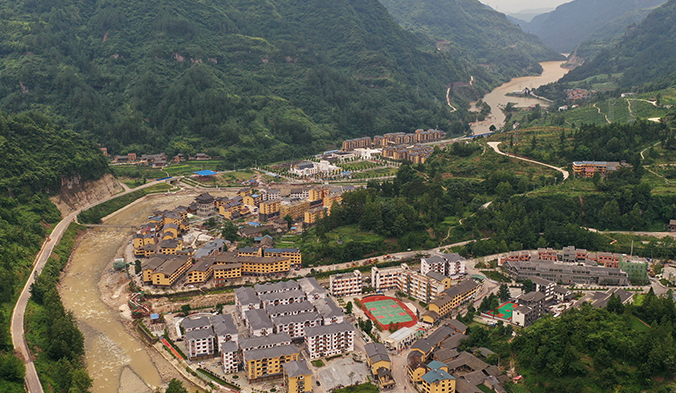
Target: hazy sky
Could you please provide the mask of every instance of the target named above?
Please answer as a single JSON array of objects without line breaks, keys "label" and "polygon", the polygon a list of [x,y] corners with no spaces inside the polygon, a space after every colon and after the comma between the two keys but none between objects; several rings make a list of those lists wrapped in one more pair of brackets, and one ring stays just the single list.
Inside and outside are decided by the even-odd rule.
[{"label": "hazy sky", "polygon": [[499,11],[505,13],[514,13],[524,10],[548,8],[552,9],[561,4],[571,1],[572,0],[478,0],[483,3],[487,4]]}]

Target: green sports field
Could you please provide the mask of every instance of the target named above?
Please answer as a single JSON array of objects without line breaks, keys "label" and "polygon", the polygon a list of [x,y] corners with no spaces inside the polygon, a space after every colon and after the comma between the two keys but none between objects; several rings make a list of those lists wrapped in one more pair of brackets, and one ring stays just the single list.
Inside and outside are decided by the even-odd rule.
[{"label": "green sports field", "polygon": [[514,303],[510,302],[506,302],[494,310],[489,311],[488,314],[494,317],[509,320],[512,318],[512,312],[514,308],[518,307],[518,305]]},{"label": "green sports field", "polygon": [[385,300],[379,300],[365,303],[364,305],[380,324],[384,326],[392,324],[409,322],[412,321],[412,317],[393,300],[387,299]]}]

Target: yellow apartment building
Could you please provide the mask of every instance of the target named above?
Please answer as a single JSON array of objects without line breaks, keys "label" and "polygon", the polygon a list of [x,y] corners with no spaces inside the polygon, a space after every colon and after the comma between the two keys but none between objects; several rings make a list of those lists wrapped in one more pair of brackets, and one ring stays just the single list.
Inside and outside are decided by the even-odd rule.
[{"label": "yellow apartment building", "polygon": [[288,215],[292,217],[295,220],[299,219],[304,217],[305,212],[310,209],[310,200],[299,200],[297,201],[291,201],[286,203],[282,203],[280,209],[280,217],[285,217]]},{"label": "yellow apartment building", "polygon": [[428,311],[422,315],[422,320],[427,323],[433,323],[449,314],[453,310],[473,297],[482,286],[470,279],[461,282],[454,286],[443,291],[441,295],[431,302],[429,304]]},{"label": "yellow apartment building", "polygon": [[215,282],[218,286],[222,284],[228,280],[236,279],[242,276],[242,263],[228,263],[226,264],[217,264],[213,266],[213,274]]},{"label": "yellow apartment building", "polygon": [[284,385],[288,393],[308,393],[312,391],[312,373],[307,366],[306,361],[292,361],[283,364]]},{"label": "yellow apartment building", "polygon": [[214,261],[204,258],[196,263],[188,269],[186,274],[187,278],[187,282],[191,284],[198,284],[205,283],[213,275],[214,271]]},{"label": "yellow apartment building", "polygon": [[247,377],[249,381],[264,380],[272,379],[282,377],[283,371],[283,364],[294,361],[298,361],[300,355],[295,346],[279,346],[271,348],[244,351],[243,355],[246,373]]},{"label": "yellow apartment building", "polygon": [[323,207],[315,207],[305,212],[304,217],[304,223],[309,224],[311,225],[316,223],[317,221],[323,217],[325,212]]}]

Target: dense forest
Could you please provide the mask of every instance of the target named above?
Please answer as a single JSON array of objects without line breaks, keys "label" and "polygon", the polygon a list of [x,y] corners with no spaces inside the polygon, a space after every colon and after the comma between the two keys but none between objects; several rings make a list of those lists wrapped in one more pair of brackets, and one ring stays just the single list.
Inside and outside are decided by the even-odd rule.
[{"label": "dense forest", "polygon": [[31,113],[15,115],[0,114],[0,306],[0,384],[7,392],[23,391],[23,363],[14,358],[9,333],[9,324],[13,305],[31,270],[33,259],[51,226],[60,220],[60,213],[48,198],[48,194],[59,191],[63,177],[80,176],[82,180],[98,179],[107,169],[107,164],[100,151],[82,137],[72,131],[64,130],[46,120],[44,116]]},{"label": "dense forest", "polygon": [[[571,53],[582,41],[607,37],[618,32],[623,33],[625,28],[641,13],[634,15],[634,11],[647,9],[664,4],[667,0],[575,0],[560,5],[553,11],[537,16],[530,22],[518,22],[525,31],[536,34],[545,44],[562,53]],[[624,21],[629,22],[623,26]]]},{"label": "dense forest", "polygon": [[671,0],[665,4],[651,12],[642,23],[627,33],[617,45],[601,53],[591,61],[572,71],[562,78],[562,82],[583,80],[592,76],[599,75],[622,73],[620,81],[621,87],[626,88],[648,84],[646,90],[657,90],[672,85],[676,82],[676,46],[674,40],[676,36],[676,25],[673,21],[676,17],[676,0]]},{"label": "dense forest", "polygon": [[135,0],[111,1],[53,0],[37,2],[33,0],[1,1],[0,11],[0,108],[13,112],[35,109],[50,114],[63,126],[71,128],[108,148],[110,153],[141,152],[194,153],[202,149],[242,164],[303,156],[332,147],[344,138],[413,130],[417,128],[437,128],[457,134],[466,131],[466,109],[452,113],[446,103],[446,85],[456,82],[468,82],[475,75],[474,92],[456,104],[461,108],[499,81],[478,71],[472,63],[436,49],[433,42],[402,30],[377,0],[303,1],[271,0],[210,3],[183,0],[146,2]]},{"label": "dense forest", "polygon": [[431,38],[436,42],[439,49],[451,53],[454,57],[470,59],[472,62],[484,66],[480,70],[500,80],[506,81],[514,77],[541,72],[541,67],[537,63],[543,61],[563,59],[561,55],[546,46],[534,35],[525,33],[517,26],[508,21],[504,15],[489,8],[475,0],[382,0],[383,4],[394,18],[406,29]]}]

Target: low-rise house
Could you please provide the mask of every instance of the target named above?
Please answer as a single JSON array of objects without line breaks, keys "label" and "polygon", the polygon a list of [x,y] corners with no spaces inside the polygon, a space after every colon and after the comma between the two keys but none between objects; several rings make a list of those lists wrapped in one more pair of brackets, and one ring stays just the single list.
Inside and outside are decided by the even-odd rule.
[{"label": "low-rise house", "polygon": [[160,242],[159,247],[159,252],[166,255],[176,255],[178,251],[182,250],[182,241],[179,239],[168,239]]},{"label": "low-rise house", "polygon": [[369,343],[364,346],[367,357],[368,366],[379,387],[385,389],[393,387],[395,384],[392,374],[392,363],[384,345],[379,343]]},{"label": "low-rise house", "polygon": [[564,302],[572,300],[574,296],[573,292],[567,288],[558,285],[554,287],[554,298],[555,298],[557,302]]}]

